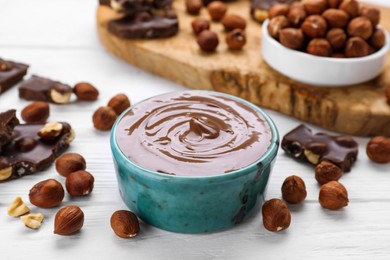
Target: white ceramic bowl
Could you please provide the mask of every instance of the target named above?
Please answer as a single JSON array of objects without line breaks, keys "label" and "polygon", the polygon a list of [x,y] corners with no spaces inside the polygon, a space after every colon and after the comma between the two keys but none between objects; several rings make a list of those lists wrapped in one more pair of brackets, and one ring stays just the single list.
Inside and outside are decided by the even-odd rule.
[{"label": "white ceramic bowl", "polygon": [[265,61],[274,69],[292,79],[305,83],[321,86],[346,86],[356,84],[367,81],[379,75],[382,71],[390,44],[390,38],[388,33],[385,29],[386,40],[386,44],[377,52],[368,56],[359,58],[337,58],[319,57],[302,52],[290,49],[283,46],[268,34],[267,26],[269,21],[265,20],[262,26],[262,55]]}]

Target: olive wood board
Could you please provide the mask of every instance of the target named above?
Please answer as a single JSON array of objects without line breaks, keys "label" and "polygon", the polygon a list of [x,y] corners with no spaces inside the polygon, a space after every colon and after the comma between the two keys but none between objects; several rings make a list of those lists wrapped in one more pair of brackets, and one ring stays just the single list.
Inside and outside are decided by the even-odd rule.
[{"label": "olive wood board", "polygon": [[[288,78],[277,72],[267,65],[261,57],[261,25],[250,18],[249,11],[250,1],[237,1],[229,3],[228,13],[235,13],[247,18],[247,43],[242,51],[229,51],[225,42],[225,33],[221,23],[213,22],[211,26],[212,31],[218,32],[220,43],[215,53],[207,53],[200,51],[191,27],[191,21],[196,17],[186,14],[184,0],[174,0],[174,7],[179,17],[179,32],[176,36],[164,39],[146,40],[123,40],[107,32],[107,22],[119,15],[106,6],[99,6],[97,10],[97,31],[103,45],[111,52],[120,58],[140,68],[191,88],[219,91],[237,96],[249,100],[255,104],[337,132],[361,136],[381,135],[390,136],[390,106],[387,102],[385,95],[386,85],[390,83],[390,60],[388,55],[383,73],[373,80],[357,85],[345,87],[320,87],[301,83]],[[381,11],[381,25],[390,30],[390,8],[378,7]],[[200,16],[209,19],[207,8],[202,8]]]}]

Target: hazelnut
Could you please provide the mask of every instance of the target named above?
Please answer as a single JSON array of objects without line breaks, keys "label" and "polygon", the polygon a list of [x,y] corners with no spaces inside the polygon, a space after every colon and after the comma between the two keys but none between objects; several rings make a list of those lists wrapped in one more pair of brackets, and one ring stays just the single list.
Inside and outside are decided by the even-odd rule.
[{"label": "hazelnut", "polygon": [[0,72],[3,72],[8,71],[12,69],[12,65],[8,62],[4,61],[0,61]]},{"label": "hazelnut", "polygon": [[343,0],[341,4],[339,5],[339,9],[340,9],[346,12],[352,18],[358,16],[359,12],[359,3],[355,0]]},{"label": "hazelnut", "polygon": [[66,85],[58,84],[56,84],[50,89],[49,94],[52,101],[53,102],[59,104],[66,104],[71,102],[71,96],[72,92],[70,87]]},{"label": "hazelnut", "polygon": [[333,28],[327,32],[326,38],[332,47],[333,50],[342,50],[345,45],[346,39],[347,41],[347,36],[343,29],[337,28]]},{"label": "hazelnut", "polygon": [[245,19],[238,15],[232,14],[227,14],[222,20],[222,24],[224,27],[226,31],[231,31],[235,29],[240,29],[244,30],[246,27],[246,23]]},{"label": "hazelnut", "polygon": [[286,47],[292,49],[298,50],[303,48],[305,39],[303,33],[301,29],[291,28],[286,28],[279,31],[279,39],[281,44]]},{"label": "hazelnut", "polygon": [[80,170],[70,173],[66,178],[66,189],[71,196],[84,196],[89,194],[92,192],[94,185],[94,178],[92,174],[84,170]]},{"label": "hazelnut", "polygon": [[107,105],[107,106],[112,108],[115,112],[118,116],[119,115],[128,108],[130,107],[131,103],[129,99],[126,94],[120,93],[118,94],[117,94],[110,99]]},{"label": "hazelnut", "polygon": [[271,19],[277,16],[284,15],[282,16],[287,16],[289,10],[289,6],[286,4],[278,3],[274,5],[268,10],[268,18]]},{"label": "hazelnut", "polygon": [[56,213],[54,223],[54,233],[60,235],[71,235],[75,233],[81,229],[83,225],[84,221],[84,214],[82,210],[77,206],[73,205],[69,206],[67,206],[62,208]]},{"label": "hazelnut", "polygon": [[319,194],[319,201],[322,207],[328,209],[333,210],[337,210],[342,208],[348,205],[349,200],[348,199],[348,193],[346,189],[342,184],[337,181],[331,181],[321,186]]},{"label": "hazelnut", "polygon": [[99,95],[99,93],[98,89],[91,84],[86,82],[80,82],[75,85],[73,89],[74,94],[77,96],[78,100],[93,101],[97,99]]},{"label": "hazelnut", "polygon": [[285,179],[281,188],[282,196],[285,201],[292,204],[296,204],[301,202],[305,199],[307,195],[306,188],[304,181],[298,176],[294,175],[290,176]]},{"label": "hazelnut", "polygon": [[77,153],[67,153],[56,159],[55,166],[58,173],[63,176],[66,177],[71,173],[77,171],[86,169],[86,162],[84,158],[84,157]]},{"label": "hazelnut", "polygon": [[46,140],[51,140],[55,138],[61,134],[63,129],[63,127],[62,123],[58,122],[49,122],[51,123],[47,123],[39,130],[37,134],[43,139]]},{"label": "hazelnut", "polygon": [[373,32],[373,28],[371,23],[369,19],[365,17],[357,17],[353,19],[352,19],[348,25],[347,30],[348,34],[352,37],[356,36],[366,40],[371,37],[371,36]]},{"label": "hazelnut", "polygon": [[279,16],[275,17],[270,20],[269,19],[269,23],[267,27],[268,32],[272,38],[279,39],[279,34],[280,30],[288,27],[289,26],[289,22],[287,18],[284,16]]},{"label": "hazelnut", "polygon": [[209,30],[210,26],[210,22],[208,20],[200,18],[196,18],[198,19],[193,20],[191,24],[194,34],[197,35],[203,31],[204,30]]},{"label": "hazelnut", "polygon": [[30,211],[29,207],[25,204],[20,196],[19,195],[16,199],[11,202],[8,208],[8,215],[14,217],[18,217],[30,212]]},{"label": "hazelnut", "polygon": [[27,123],[45,123],[49,116],[50,112],[49,104],[46,102],[40,101],[36,101],[38,102],[33,102],[25,107],[21,112],[21,116],[23,120]]},{"label": "hazelnut", "polygon": [[380,18],[380,11],[376,8],[372,7],[362,6],[360,10],[360,15],[368,18],[371,22],[374,28],[379,24]]},{"label": "hazelnut", "polygon": [[229,49],[234,50],[239,50],[243,48],[243,47],[246,43],[246,37],[244,31],[241,29],[234,29],[234,30],[227,33],[226,38],[226,42],[228,46]]},{"label": "hazelnut", "polygon": [[291,222],[291,215],[286,203],[279,199],[272,199],[267,201],[263,204],[262,209],[263,224],[266,229],[273,232],[280,231],[288,228]]},{"label": "hazelnut", "polygon": [[197,37],[197,42],[200,48],[204,51],[209,52],[214,52],[217,47],[219,43],[219,42],[217,34],[209,30],[203,30]]},{"label": "hazelnut", "polygon": [[322,161],[316,166],[315,171],[315,177],[318,183],[322,185],[330,181],[337,181],[342,177],[343,173],[342,169],[336,165],[328,161],[324,160],[325,161]]},{"label": "hazelnut", "polygon": [[107,106],[103,106],[96,110],[93,115],[93,123],[95,128],[102,131],[106,131],[111,129],[117,118],[117,114],[115,112],[112,108]]},{"label": "hazelnut", "polygon": [[390,105],[390,84],[389,84],[386,89],[385,91],[386,99],[387,97],[387,101]]},{"label": "hazelnut", "polygon": [[187,13],[191,15],[197,15],[199,14],[202,7],[203,7],[203,3],[202,0],[186,0],[185,3]]},{"label": "hazelnut", "polygon": [[260,23],[263,23],[268,17],[268,12],[267,10],[263,10],[261,9],[255,8],[253,12],[253,16],[254,20]]},{"label": "hazelnut", "polygon": [[337,53],[332,53],[331,56],[333,58],[346,58],[344,54],[343,53],[339,53],[335,52]]},{"label": "hazelnut", "polygon": [[125,210],[118,210],[113,213],[111,217],[110,222],[112,228],[116,235],[122,238],[130,238],[134,237],[139,233],[140,229],[139,222],[137,217],[133,212]]},{"label": "hazelnut", "polygon": [[301,3],[299,2],[294,2],[294,3],[289,10],[287,17],[290,23],[293,27],[297,27],[301,26],[302,22],[306,19],[307,15],[305,9],[304,11],[303,5],[297,5]]},{"label": "hazelnut", "polygon": [[225,15],[227,11],[228,7],[226,4],[220,1],[214,1],[207,5],[208,12],[212,20],[216,21],[220,21]]},{"label": "hazelnut", "polygon": [[44,215],[40,213],[36,213],[38,214],[31,214],[25,215],[20,217],[21,221],[23,222],[25,226],[32,229],[36,229],[40,228],[41,225],[44,219]]},{"label": "hazelnut", "polygon": [[29,196],[30,202],[34,205],[41,208],[51,208],[59,205],[62,201],[64,197],[64,190],[60,182],[59,182],[54,179],[47,179],[36,184],[30,189]]},{"label": "hazelnut", "polygon": [[20,138],[15,141],[15,148],[20,152],[26,152],[30,151],[35,148],[38,143],[38,141],[33,137],[26,136],[21,138]]},{"label": "hazelnut", "polygon": [[325,11],[327,7],[327,1],[325,0],[303,0],[302,2],[305,10],[308,15],[318,14],[322,14]]},{"label": "hazelnut", "polygon": [[301,28],[303,32],[307,37],[312,38],[322,38],[326,36],[327,30],[327,24],[325,20],[322,16],[318,15],[311,15],[305,19],[301,26]]},{"label": "hazelnut", "polygon": [[363,38],[357,37],[353,37],[348,39],[345,45],[345,48],[344,53],[347,58],[350,58],[361,57],[369,55],[370,48],[367,42],[362,39]]},{"label": "hazelnut", "polygon": [[342,1],[343,0],[327,0],[328,7],[331,8],[338,8]]},{"label": "hazelnut", "polygon": [[8,167],[0,169],[0,181],[3,181],[8,179],[11,178],[13,170],[11,165],[10,167]]},{"label": "hazelnut", "polygon": [[330,44],[326,39],[320,38],[315,38],[317,39],[312,39],[309,43],[307,47],[307,52],[310,54],[317,56],[329,57],[330,56],[332,52],[332,48]]},{"label": "hazelnut", "polygon": [[370,139],[366,147],[366,151],[368,156],[373,162],[380,163],[389,163],[390,161],[390,139],[386,137],[382,136],[377,136]]},{"label": "hazelnut", "polygon": [[327,9],[322,15],[325,19],[330,27],[335,28],[344,28],[348,24],[349,20],[350,19],[348,14],[344,11],[339,9]]},{"label": "hazelnut", "polygon": [[376,49],[380,49],[381,48],[385,45],[386,41],[386,39],[385,34],[383,30],[379,28],[376,28],[371,37],[370,36],[369,41],[368,39],[370,45]]}]

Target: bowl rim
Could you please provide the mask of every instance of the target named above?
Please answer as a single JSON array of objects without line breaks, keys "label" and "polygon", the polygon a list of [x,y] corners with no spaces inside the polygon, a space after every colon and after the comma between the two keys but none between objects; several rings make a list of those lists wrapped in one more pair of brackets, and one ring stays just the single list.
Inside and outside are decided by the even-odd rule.
[{"label": "bowl rim", "polygon": [[[276,156],[279,148],[280,138],[278,130],[275,124],[268,114],[265,113],[261,108],[246,100],[232,95],[220,92],[208,90],[178,90],[180,91],[175,91],[163,93],[156,95],[140,101],[134,104],[120,114],[114,124],[110,133],[110,144],[113,157],[115,157],[115,150],[120,157],[142,172],[142,174],[147,174],[151,177],[169,179],[180,179],[184,180],[191,179],[214,180],[239,177],[243,174],[259,164],[263,164],[263,166],[270,164]],[[217,174],[199,176],[185,175],[173,175],[161,173],[147,169],[130,160],[119,147],[116,140],[116,131],[119,123],[125,114],[138,104],[147,100],[168,94],[181,93],[185,93],[187,92],[195,93],[197,92],[210,93],[216,95],[220,95],[234,100],[248,106],[253,109],[262,116],[270,127],[272,137],[271,142],[266,152],[257,160],[246,166],[230,172]]]},{"label": "bowl rim", "polygon": [[324,57],[312,55],[302,51],[290,49],[284,46],[278,41],[269,35],[267,27],[269,23],[269,19],[266,19],[262,25],[262,41],[265,40],[269,41],[271,44],[277,48],[282,48],[286,50],[288,54],[295,55],[298,57],[300,57],[311,60],[319,60],[329,62],[350,64],[351,63],[358,63],[363,61],[367,61],[376,59],[386,54],[390,47],[390,36],[388,31],[382,26],[378,24],[377,27],[382,29],[384,32],[386,41],[385,45],[381,47],[378,51],[369,55],[363,57],[351,58],[344,58]]}]

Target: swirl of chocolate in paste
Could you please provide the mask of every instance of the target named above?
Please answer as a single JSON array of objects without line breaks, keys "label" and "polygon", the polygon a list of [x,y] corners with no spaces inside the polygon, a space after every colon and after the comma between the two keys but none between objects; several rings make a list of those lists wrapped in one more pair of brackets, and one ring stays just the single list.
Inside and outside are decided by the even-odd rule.
[{"label": "swirl of chocolate in paste", "polygon": [[229,172],[245,167],[259,159],[267,150],[271,142],[272,133],[265,119],[253,108],[225,96],[201,91],[188,91],[190,92],[171,93],[148,99],[132,107],[119,122],[116,131],[116,139],[121,151],[133,162],[149,170],[170,174],[190,176],[200,176],[221,174]]}]

